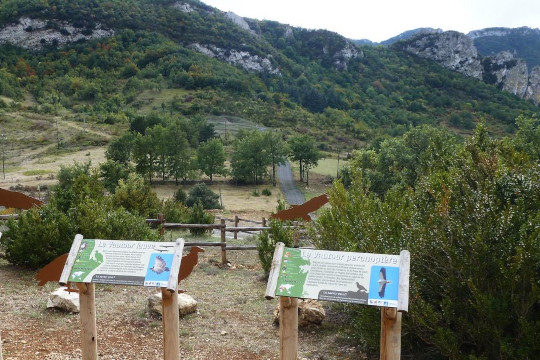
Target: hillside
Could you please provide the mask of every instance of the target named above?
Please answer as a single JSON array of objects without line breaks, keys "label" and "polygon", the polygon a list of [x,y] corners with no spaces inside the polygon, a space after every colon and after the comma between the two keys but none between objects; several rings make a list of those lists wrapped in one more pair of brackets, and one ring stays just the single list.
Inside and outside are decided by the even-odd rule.
[{"label": "hillside", "polygon": [[[235,116],[269,127],[285,128],[315,134],[323,150],[350,149],[360,147],[381,136],[402,134],[410,125],[431,124],[449,127],[460,133],[469,133],[479,119],[485,119],[494,133],[501,134],[513,131],[515,118],[520,114],[532,115],[538,109],[533,105],[481,82],[444,69],[435,63],[394,48],[359,46],[335,33],[294,28],[270,21],[256,21],[221,12],[198,1],[142,0],[116,1],[8,1],[1,2],[0,15],[0,92],[4,114],[13,114],[21,110],[46,116],[59,115],[65,120],[115,126],[118,134],[139,114],[166,113],[175,116]],[[0,118],[2,127],[8,135],[20,125],[4,115]]]}]

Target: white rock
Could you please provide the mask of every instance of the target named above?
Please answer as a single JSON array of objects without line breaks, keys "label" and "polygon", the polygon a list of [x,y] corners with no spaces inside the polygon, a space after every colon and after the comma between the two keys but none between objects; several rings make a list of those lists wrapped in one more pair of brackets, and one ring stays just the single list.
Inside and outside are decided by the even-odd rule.
[{"label": "white rock", "polygon": [[79,294],[75,292],[69,292],[65,291],[66,287],[60,287],[49,295],[47,304],[47,308],[57,308],[68,312],[77,313],[79,312]]},{"label": "white rock", "polygon": [[[192,298],[191,296],[184,293],[178,294],[178,299],[179,315],[182,316],[193,313],[197,312],[197,301]],[[148,299],[148,309],[152,314],[156,314],[162,316],[162,293],[157,293],[152,295]]]},{"label": "white rock", "polygon": [[[298,327],[304,327],[310,324],[321,324],[325,317],[325,311],[320,302],[315,300],[308,299],[304,300],[298,300]],[[279,324],[280,312],[280,304],[278,303],[274,311],[274,322]]]}]

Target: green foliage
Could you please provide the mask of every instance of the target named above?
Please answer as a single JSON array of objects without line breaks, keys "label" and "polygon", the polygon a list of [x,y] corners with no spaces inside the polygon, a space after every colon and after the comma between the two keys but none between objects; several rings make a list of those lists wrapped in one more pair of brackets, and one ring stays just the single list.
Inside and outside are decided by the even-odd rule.
[{"label": "green foliage", "polygon": [[160,207],[160,202],[156,194],[152,190],[147,182],[139,176],[131,173],[126,181],[122,180],[119,181],[118,186],[115,192],[111,197],[111,201],[115,207],[121,207],[134,214],[144,217],[156,216]]},{"label": "green foliage", "polygon": [[73,218],[77,224],[78,232],[82,234],[87,238],[114,239],[155,241],[159,240],[159,235],[157,231],[149,227],[144,218],[121,207],[113,207],[110,201],[95,199],[87,199],[85,202],[79,205],[72,215]]},{"label": "green foliage", "polygon": [[197,184],[190,190],[189,195],[186,201],[186,206],[192,207],[199,203],[203,206],[204,209],[216,209],[221,208],[219,201],[219,195],[215,193],[204,183]]},{"label": "green foliage", "polygon": [[220,139],[212,139],[200,144],[197,153],[197,160],[199,169],[210,178],[210,181],[213,181],[213,175],[218,174],[225,176],[228,172],[224,164],[226,157],[223,145]]},{"label": "green foliage", "polygon": [[267,188],[266,188],[262,190],[262,195],[267,196],[271,196],[272,194],[271,190]]},{"label": "green foliage", "polygon": [[185,203],[186,203],[187,198],[187,194],[186,193],[182,188],[178,188],[178,189],[174,194],[174,200],[178,202]]},{"label": "green foliage", "polygon": [[[191,209],[191,212],[189,216],[188,223],[193,224],[213,224],[215,219],[213,215],[205,212],[201,201],[197,201]],[[193,228],[189,230],[192,235],[201,235],[207,232],[212,231],[212,229]]]},{"label": "green foliage", "polygon": [[118,185],[120,180],[126,181],[133,170],[130,166],[126,166],[116,161],[108,160],[105,162],[100,164],[100,174],[104,187],[111,193],[115,191]]},{"label": "green foliage", "polygon": [[[485,359],[534,358],[539,350],[540,288],[537,277],[540,270],[540,259],[538,222],[540,211],[540,174],[538,160],[520,156],[525,153],[504,141],[495,141],[488,136],[485,126],[481,124],[475,131],[475,135],[440,158],[444,166],[426,167],[414,165],[416,176],[405,191],[402,186],[391,186],[380,194],[371,191],[363,176],[367,169],[358,167],[365,162],[353,161],[351,185],[347,190],[338,182],[329,193],[331,207],[321,214],[316,225],[320,235],[316,241],[319,248],[348,251],[386,253],[398,253],[402,248],[411,251],[411,288],[409,314],[404,317],[403,348],[407,355],[416,358]],[[357,338],[368,350],[377,351],[379,339],[371,324],[379,322],[380,313],[369,307],[347,306],[352,319],[351,328]],[[407,133],[397,142],[405,142],[411,134]],[[379,156],[385,150],[382,146],[373,156]]]},{"label": "green foliage", "polygon": [[168,222],[177,223],[188,223],[191,212],[189,208],[181,202],[174,200],[169,199],[164,202],[161,211],[164,215],[164,219]]},{"label": "green foliage", "polygon": [[300,179],[302,182],[304,179],[309,186],[309,170],[317,165],[319,160],[322,156],[316,146],[315,139],[308,135],[295,135],[289,139],[288,143],[290,148],[291,153],[290,156],[293,161],[298,161],[300,170]]},{"label": "green foliage", "polygon": [[7,225],[8,230],[1,239],[2,244],[5,250],[7,260],[14,265],[22,266],[34,269],[40,268],[48,263],[58,256],[63,254],[69,251],[77,230],[76,226],[68,216],[57,208],[52,202],[39,208],[33,208],[20,214],[18,220],[9,220]]},{"label": "green foliage", "polygon": [[290,225],[286,222],[282,222],[278,220],[272,219],[270,222],[270,229],[262,231],[258,238],[257,248],[259,257],[264,273],[268,274],[271,267],[275,246],[279,242],[284,243],[286,247],[292,247],[294,244],[293,230],[285,228],[284,225]]}]

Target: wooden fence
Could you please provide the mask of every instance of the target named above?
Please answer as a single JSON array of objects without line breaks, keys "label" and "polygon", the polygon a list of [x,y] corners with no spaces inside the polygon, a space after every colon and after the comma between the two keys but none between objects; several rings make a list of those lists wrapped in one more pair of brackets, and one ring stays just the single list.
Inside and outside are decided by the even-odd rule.
[{"label": "wooden fence", "polygon": [[[164,234],[166,229],[194,229],[219,230],[220,234],[220,242],[185,242],[185,247],[194,246],[217,246],[221,247],[221,263],[226,265],[227,261],[226,250],[256,250],[257,246],[253,244],[245,245],[236,245],[228,246],[226,234],[232,232],[234,239],[238,239],[238,233],[242,232],[253,235],[260,234],[261,231],[271,229],[267,224],[267,219],[263,217],[261,221],[240,218],[236,215],[234,219],[220,218],[220,223],[214,224],[193,224],[171,223],[166,222],[162,214],[158,214],[158,219],[146,219],[148,224],[158,227],[160,234]],[[260,225],[258,226],[238,226],[240,222],[245,222]],[[293,222],[293,225],[288,227],[295,229],[301,228],[298,222]],[[235,226],[227,226],[227,222],[232,222]],[[296,238],[294,243],[298,243],[298,238]]]}]

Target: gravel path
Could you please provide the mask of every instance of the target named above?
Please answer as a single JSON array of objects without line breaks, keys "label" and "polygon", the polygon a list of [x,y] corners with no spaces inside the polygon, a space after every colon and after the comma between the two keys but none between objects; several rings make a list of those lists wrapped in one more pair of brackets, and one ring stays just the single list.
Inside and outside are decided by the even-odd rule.
[{"label": "gravel path", "polygon": [[305,198],[303,194],[297,189],[295,185],[291,168],[289,162],[287,162],[283,165],[279,165],[277,169],[282,191],[288,204],[291,205],[297,205],[301,204],[305,202]]}]

